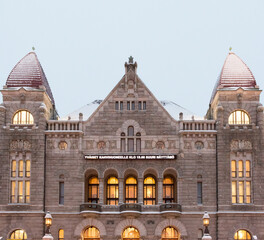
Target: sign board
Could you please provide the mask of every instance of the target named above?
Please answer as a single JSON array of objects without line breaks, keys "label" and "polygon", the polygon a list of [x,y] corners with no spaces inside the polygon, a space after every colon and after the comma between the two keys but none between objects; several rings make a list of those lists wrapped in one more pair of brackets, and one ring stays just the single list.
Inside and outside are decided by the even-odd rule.
[{"label": "sign board", "polygon": [[86,155],[83,157],[87,160],[175,160],[177,159],[177,155],[130,155],[127,154],[123,155]]}]

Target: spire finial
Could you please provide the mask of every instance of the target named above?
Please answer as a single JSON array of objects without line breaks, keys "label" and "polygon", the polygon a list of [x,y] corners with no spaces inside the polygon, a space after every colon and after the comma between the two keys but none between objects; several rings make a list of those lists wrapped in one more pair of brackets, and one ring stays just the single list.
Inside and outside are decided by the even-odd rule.
[{"label": "spire finial", "polygon": [[35,51],[35,47],[33,45],[32,50]]},{"label": "spire finial", "polygon": [[230,45],[229,50],[230,53],[232,51],[232,47]]},{"label": "spire finial", "polygon": [[129,58],[129,63],[132,64],[133,64],[133,57],[131,55]]}]

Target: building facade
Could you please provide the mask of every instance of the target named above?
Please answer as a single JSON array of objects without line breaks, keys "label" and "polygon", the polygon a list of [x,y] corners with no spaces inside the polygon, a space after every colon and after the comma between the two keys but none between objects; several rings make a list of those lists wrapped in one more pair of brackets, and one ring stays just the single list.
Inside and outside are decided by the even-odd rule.
[{"label": "building facade", "polygon": [[198,118],[172,102],[158,101],[137,74],[137,64],[131,57],[125,65],[125,74],[105,99],[96,101],[62,119],[58,119],[53,96],[44,72],[35,53],[31,52],[18,62],[11,72],[2,90],[3,102],[0,107],[0,236],[3,240],[10,239],[37,240],[43,237],[45,231],[44,216],[48,210],[53,216],[51,232],[55,240],[91,240],[95,239],[112,240],[162,239],[187,240],[201,239],[203,234],[202,216],[206,210],[210,215],[209,231],[213,239],[238,239],[243,240],[264,239],[264,157],[263,108],[259,97],[261,92],[250,69],[236,54],[230,52],[226,59],[212,94],[208,111],[205,118]]}]

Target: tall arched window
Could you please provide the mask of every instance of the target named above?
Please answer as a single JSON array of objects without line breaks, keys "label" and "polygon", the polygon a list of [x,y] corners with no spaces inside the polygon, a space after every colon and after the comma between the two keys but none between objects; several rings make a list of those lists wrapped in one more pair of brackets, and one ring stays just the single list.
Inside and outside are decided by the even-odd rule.
[{"label": "tall arched window", "polygon": [[129,126],[127,129],[127,135],[123,132],[121,133],[120,146],[120,151],[123,152],[141,152],[141,133],[139,132],[137,132],[135,136],[134,132],[134,128],[133,126]]},{"label": "tall arched window", "polygon": [[237,110],[233,111],[230,115],[228,119],[228,123],[231,124],[248,124],[250,123],[250,119],[248,113],[247,113],[243,110]]},{"label": "tall arched window", "polygon": [[27,235],[25,231],[21,229],[18,229],[14,231],[10,234],[10,239],[13,240],[27,240]]},{"label": "tall arched window", "polygon": [[16,112],[14,116],[13,115],[12,123],[15,124],[34,124],[34,120],[33,116],[29,111],[25,110],[18,110],[20,111]]},{"label": "tall arched window", "polygon": [[136,178],[131,176],[132,177],[128,177],[125,182],[125,203],[137,203],[137,180]]},{"label": "tall arched window", "polygon": [[88,197],[87,201],[91,203],[98,203],[99,199],[99,182],[98,177],[94,176],[92,177],[90,177],[88,181]]},{"label": "tall arched window", "polygon": [[118,189],[118,180],[117,178],[112,176],[113,177],[109,177],[107,181],[107,188],[106,186],[107,196],[106,201],[107,205],[118,205],[119,196]]},{"label": "tall arched window", "polygon": [[175,202],[175,183],[174,178],[170,176],[166,176],[165,178],[164,176],[163,183],[163,202],[166,203],[170,203]]},{"label": "tall arched window", "polygon": [[163,229],[162,234],[162,240],[176,240],[180,239],[178,231],[175,228],[171,227],[165,227],[167,228]]},{"label": "tall arched window", "polygon": [[151,176],[149,176],[144,179],[144,205],[155,205],[156,201],[156,183],[155,179]]},{"label": "tall arched window", "polygon": [[58,234],[58,240],[64,240],[64,230],[63,229],[59,229]]},{"label": "tall arched window", "polygon": [[100,234],[99,230],[95,227],[92,226],[84,230],[83,235],[83,240],[99,240],[100,238]]},{"label": "tall arched window", "polygon": [[128,152],[134,152],[134,128],[133,126],[129,126],[128,129]]},{"label": "tall arched window", "polygon": [[253,239],[251,237],[251,235],[248,231],[244,230],[239,230],[235,233],[234,238],[236,240],[249,240]]},{"label": "tall arched window", "polygon": [[140,236],[139,232],[136,228],[132,227],[130,227],[126,228],[123,232],[122,237],[123,240],[139,240]]}]

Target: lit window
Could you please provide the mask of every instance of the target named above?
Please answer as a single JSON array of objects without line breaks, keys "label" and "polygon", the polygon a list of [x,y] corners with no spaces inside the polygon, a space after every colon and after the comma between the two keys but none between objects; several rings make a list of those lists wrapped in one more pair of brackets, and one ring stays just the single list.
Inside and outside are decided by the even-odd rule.
[{"label": "lit window", "polygon": [[119,194],[118,191],[118,179],[115,177],[110,177],[109,179],[108,177],[107,184],[107,196],[106,201],[107,205],[118,205]]},{"label": "lit window", "polygon": [[63,229],[59,229],[58,236],[58,240],[64,240],[64,230]]},{"label": "lit window", "polygon": [[26,170],[25,175],[26,177],[30,177],[30,167],[31,163],[30,165],[30,160],[26,160]]},{"label": "lit window", "polygon": [[25,110],[21,110],[17,112],[16,112],[14,116],[13,117],[12,123],[15,124],[34,124],[34,120],[32,114],[29,112]]},{"label": "lit window", "polygon": [[172,227],[169,227],[165,228],[162,232],[162,240],[168,240],[172,239],[176,240],[180,239],[178,231],[174,228]]},{"label": "lit window", "polygon": [[239,230],[235,233],[234,238],[236,240],[251,240],[251,236],[249,232],[245,230]]},{"label": "lit window", "polygon": [[88,181],[88,197],[87,202],[94,203],[98,203],[99,199],[99,181],[97,177],[90,177]]},{"label": "lit window", "polygon": [[144,205],[155,205],[156,201],[156,183],[154,178],[150,176],[144,179]]},{"label": "lit window", "polygon": [[60,181],[59,184],[59,203],[60,205],[64,205],[64,181]]},{"label": "lit window", "polygon": [[125,203],[137,203],[137,179],[133,177],[128,177],[125,182]]},{"label": "lit window", "polygon": [[229,117],[228,122],[230,124],[248,124],[250,123],[250,119],[248,114],[245,111],[241,110],[237,110],[233,112],[232,112]]},{"label": "lit window", "polygon": [[232,203],[247,204],[252,202],[251,197],[251,162],[248,160],[241,160],[235,161],[237,160],[232,160],[231,163],[231,170],[232,184],[231,189],[232,187]]},{"label": "lit window", "polygon": [[20,160],[19,163],[19,170],[18,175],[19,177],[23,177],[23,160]]},{"label": "lit window", "polygon": [[127,240],[132,240],[136,239],[135,240],[140,238],[140,235],[137,229],[133,227],[129,227],[125,229],[122,236],[122,239]]},{"label": "lit window", "polygon": [[83,240],[99,240],[100,238],[100,233],[98,229],[92,226],[88,228],[83,232]]},{"label": "lit window", "polygon": [[174,187],[175,189],[175,185],[173,177],[168,176],[163,179],[163,202],[166,203],[170,203],[175,202],[175,196],[174,198],[175,193],[173,192],[175,192]]},{"label": "lit window", "polygon": [[16,177],[16,160],[12,160],[12,164],[11,177]]},{"label": "lit window", "polygon": [[10,239],[13,240],[27,240],[27,235],[25,231],[21,229],[18,229],[14,231],[10,234]]}]

